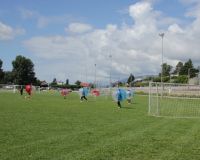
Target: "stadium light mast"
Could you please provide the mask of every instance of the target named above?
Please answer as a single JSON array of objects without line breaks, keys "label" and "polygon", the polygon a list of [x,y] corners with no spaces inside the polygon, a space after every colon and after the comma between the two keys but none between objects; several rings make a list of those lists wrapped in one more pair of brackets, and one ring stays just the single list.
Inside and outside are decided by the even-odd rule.
[{"label": "stadium light mast", "polygon": [[200,66],[198,66],[198,84],[200,84]]},{"label": "stadium light mast", "polygon": [[87,68],[87,64],[85,67],[85,80],[87,83],[88,77]]},{"label": "stadium light mast", "polygon": [[111,67],[110,65],[110,95],[111,93],[112,82],[111,79],[111,75],[112,63],[112,55],[110,53],[109,55]]},{"label": "stadium light mast", "polygon": [[165,33],[160,33],[159,36],[161,37],[162,41],[162,48],[161,61],[162,65],[161,63],[161,83],[163,83],[163,41]]},{"label": "stadium light mast", "polygon": [[95,79],[94,86],[96,89],[96,63],[94,64],[95,68]]}]

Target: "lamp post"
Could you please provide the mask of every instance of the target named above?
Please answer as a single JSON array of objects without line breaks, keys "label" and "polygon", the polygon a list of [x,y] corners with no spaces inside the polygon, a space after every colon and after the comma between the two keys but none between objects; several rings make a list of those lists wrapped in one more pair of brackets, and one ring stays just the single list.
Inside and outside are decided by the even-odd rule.
[{"label": "lamp post", "polygon": [[161,63],[161,84],[163,81],[163,39],[165,34],[164,33],[160,33],[159,35],[162,39],[162,48],[161,61],[162,65]]},{"label": "lamp post", "polygon": [[162,87],[161,93],[161,97],[163,97],[163,92],[164,88],[163,83],[163,43],[164,33],[160,33],[159,35],[162,39],[162,49],[161,62],[162,63],[161,66],[161,89]]},{"label": "lamp post", "polygon": [[95,79],[94,86],[96,89],[96,63],[94,64],[95,66]]},{"label": "lamp post", "polygon": [[111,54],[109,55],[110,61],[110,65],[111,63],[110,70],[110,96],[111,94],[111,89],[112,85],[111,78],[111,74],[112,62],[112,55]]},{"label": "lamp post", "polygon": [[87,68],[87,63],[85,66],[85,81],[87,82],[88,77]]}]

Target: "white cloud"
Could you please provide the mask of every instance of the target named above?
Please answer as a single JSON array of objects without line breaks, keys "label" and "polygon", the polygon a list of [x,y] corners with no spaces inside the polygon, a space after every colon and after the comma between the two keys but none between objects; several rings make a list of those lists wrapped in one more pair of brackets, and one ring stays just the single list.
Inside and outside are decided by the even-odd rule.
[{"label": "white cloud", "polygon": [[15,29],[10,26],[5,24],[1,22],[0,23],[0,40],[10,40],[14,39],[15,36],[24,34],[25,32],[25,30],[21,28],[17,28]]},{"label": "white cloud", "polygon": [[19,8],[19,11],[23,19],[30,19],[39,17],[41,15],[36,11],[30,10],[23,8]]},{"label": "white cloud", "polygon": [[1,22],[0,23],[0,40],[6,40],[13,39],[13,31],[12,27],[9,26],[4,24]]},{"label": "white cloud", "polygon": [[43,15],[39,12],[34,10],[31,10],[23,8],[19,8],[19,12],[20,12],[22,18],[26,20],[31,20],[29,19],[35,20],[37,24],[36,25],[39,29],[44,28],[50,25],[51,24],[66,24],[71,22],[80,20],[82,18],[76,18],[70,15],[63,15],[49,16],[49,15],[47,16]]},{"label": "white cloud", "polygon": [[129,13],[132,18],[136,20],[141,20],[141,18],[145,18],[149,16],[149,12],[150,14],[152,10],[151,4],[147,2],[139,2],[135,4],[130,6],[129,9]]},{"label": "white cloud", "polygon": [[39,15],[37,18],[37,27],[40,28],[44,28],[51,24],[60,24],[64,23],[64,24],[68,22],[69,21],[71,21],[71,17],[66,15],[54,16],[45,16]]},{"label": "white cloud", "polygon": [[169,26],[168,29],[170,32],[177,33],[184,33],[183,29],[181,28],[180,27],[178,24],[173,24]]},{"label": "white cloud", "polygon": [[[103,77],[109,77],[111,68],[112,78],[119,78],[124,76],[128,76],[131,72],[135,75],[156,74],[160,71],[161,59],[161,39],[158,35],[161,31],[166,33],[164,39],[164,61],[174,66],[180,60],[184,62],[190,58],[194,60],[195,64],[200,63],[199,58],[200,29],[199,28],[200,24],[199,17],[196,17],[192,23],[186,26],[182,27],[176,21],[173,17],[161,17],[158,11],[154,10],[152,4],[147,1],[142,1],[130,6],[129,9],[129,14],[132,18],[134,22],[133,25],[125,25],[122,27],[115,25],[109,24],[103,29],[96,29],[87,24],[78,23],[69,25],[66,30],[69,32],[78,33],[83,33],[81,34],[70,34],[66,36],[34,37],[24,42],[24,45],[41,60],[37,65],[36,72],[39,73],[39,78],[44,77],[51,80],[55,77],[65,80],[64,77],[68,78],[72,81],[90,79],[91,82],[94,78],[94,64],[97,64],[97,75]],[[166,30],[160,30],[160,18],[167,21],[166,26],[167,24]],[[112,59],[108,57],[112,54]],[[171,21],[168,19],[174,19]],[[109,83],[109,78],[107,80]]]},{"label": "white cloud", "polygon": [[92,30],[92,26],[88,24],[80,23],[70,23],[72,24],[68,24],[70,25],[66,28],[65,29],[66,32],[75,33],[84,33]]},{"label": "white cloud", "polygon": [[189,4],[193,4],[200,3],[199,0],[180,0],[181,2],[188,5]]}]

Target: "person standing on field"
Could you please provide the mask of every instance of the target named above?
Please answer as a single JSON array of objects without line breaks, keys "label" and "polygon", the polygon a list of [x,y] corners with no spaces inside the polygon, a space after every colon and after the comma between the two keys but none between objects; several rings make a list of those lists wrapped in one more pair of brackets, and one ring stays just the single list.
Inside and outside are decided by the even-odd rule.
[{"label": "person standing on field", "polygon": [[80,98],[82,103],[83,99],[85,99],[87,102],[87,98],[86,97],[88,93],[88,88],[84,87],[83,89],[82,87],[81,94],[81,98]]},{"label": "person standing on field", "polygon": [[118,89],[117,92],[117,104],[119,108],[123,107],[121,105],[122,98],[122,94],[121,89]]},{"label": "person standing on field", "polygon": [[24,89],[22,84],[20,87],[20,95],[23,95],[23,89]]}]

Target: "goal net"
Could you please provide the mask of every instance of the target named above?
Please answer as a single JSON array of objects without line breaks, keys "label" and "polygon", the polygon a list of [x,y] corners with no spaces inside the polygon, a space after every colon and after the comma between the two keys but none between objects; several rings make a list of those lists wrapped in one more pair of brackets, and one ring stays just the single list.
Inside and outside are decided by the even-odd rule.
[{"label": "goal net", "polygon": [[185,118],[200,118],[200,86],[198,85],[179,84],[169,83],[160,83],[150,82],[149,85],[149,105],[148,114],[154,116],[168,117]]},{"label": "goal net", "polygon": [[[7,92],[18,93],[20,88],[21,88],[21,85],[14,85],[4,84],[0,84],[0,92]],[[36,93],[40,93],[40,86],[32,86],[32,92]],[[23,86],[24,88],[26,87],[24,86]],[[25,89],[24,90],[25,92]]]}]

